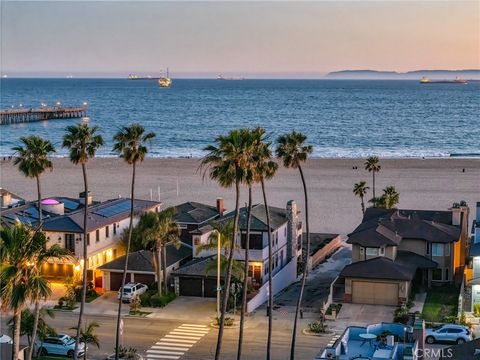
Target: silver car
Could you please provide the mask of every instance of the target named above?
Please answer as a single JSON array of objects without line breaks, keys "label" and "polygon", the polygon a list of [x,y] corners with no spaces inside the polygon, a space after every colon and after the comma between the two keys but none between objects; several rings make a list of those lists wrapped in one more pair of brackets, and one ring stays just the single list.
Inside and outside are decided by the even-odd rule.
[{"label": "silver car", "polygon": [[426,329],[426,341],[428,344],[432,344],[436,342],[454,342],[460,344],[473,340],[472,334],[470,330],[466,326],[453,324],[446,324],[434,329]]},{"label": "silver car", "polygon": [[[43,356],[52,355],[61,355],[69,357],[73,357],[74,353],[75,345],[75,339],[65,334],[60,334],[56,336],[50,336],[44,339],[43,341],[37,340],[35,344],[35,347],[38,355]],[[87,349],[85,343],[81,342],[78,344],[77,357],[82,357]]]},{"label": "silver car", "polygon": [[[139,296],[144,293],[148,290],[148,286],[144,284],[138,283],[133,283],[132,282],[125,284],[125,285],[123,289],[123,294],[122,301],[124,302],[128,302],[132,301],[133,298]],[[118,292],[117,297],[118,301],[120,298],[122,289],[121,288]]]}]

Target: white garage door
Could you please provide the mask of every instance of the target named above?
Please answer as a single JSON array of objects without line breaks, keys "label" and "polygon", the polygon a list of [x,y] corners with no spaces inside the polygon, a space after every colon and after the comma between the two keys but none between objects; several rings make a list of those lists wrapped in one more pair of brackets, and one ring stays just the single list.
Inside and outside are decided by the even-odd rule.
[{"label": "white garage door", "polygon": [[368,282],[360,281],[352,281],[352,303],[368,304],[391,305],[398,305],[398,284],[394,283]]}]

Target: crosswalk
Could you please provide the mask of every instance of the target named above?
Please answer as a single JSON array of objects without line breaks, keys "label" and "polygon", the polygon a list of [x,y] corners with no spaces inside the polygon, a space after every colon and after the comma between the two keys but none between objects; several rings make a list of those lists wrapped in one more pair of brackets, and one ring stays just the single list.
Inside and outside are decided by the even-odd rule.
[{"label": "crosswalk", "polygon": [[183,324],[178,327],[167,334],[148,350],[146,352],[146,356],[147,360],[158,360],[162,359],[169,360],[174,360],[179,359],[196,343],[209,332],[209,328],[205,325],[191,324]]}]

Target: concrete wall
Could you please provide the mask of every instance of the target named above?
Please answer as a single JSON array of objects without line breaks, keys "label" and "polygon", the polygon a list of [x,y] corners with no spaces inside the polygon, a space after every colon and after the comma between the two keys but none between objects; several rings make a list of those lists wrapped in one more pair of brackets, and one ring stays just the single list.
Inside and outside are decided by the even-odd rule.
[{"label": "concrete wall", "polygon": [[338,235],[326,245],[321,249],[319,250],[309,258],[309,269],[311,269],[316,266],[325,259],[326,256],[331,253],[337,249],[342,245],[342,241],[340,235]]},{"label": "concrete wall", "polygon": [[[281,291],[292,283],[296,280],[296,275],[297,271],[296,264],[297,266],[296,259],[292,259],[286,266],[273,276],[272,281],[273,293],[276,294]],[[257,294],[247,303],[247,312],[249,313],[253,311],[268,300],[268,282],[266,282],[259,290]]]}]

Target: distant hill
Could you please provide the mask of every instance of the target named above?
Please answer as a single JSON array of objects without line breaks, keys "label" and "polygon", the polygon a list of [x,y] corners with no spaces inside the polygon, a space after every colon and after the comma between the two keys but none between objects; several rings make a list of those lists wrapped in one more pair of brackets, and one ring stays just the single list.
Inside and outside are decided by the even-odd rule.
[{"label": "distant hill", "polygon": [[405,72],[404,73],[392,71],[361,70],[346,70],[331,72],[326,75],[325,78],[330,79],[349,79],[392,80],[419,80],[423,75],[431,79],[453,79],[457,77],[469,80],[480,80],[480,69],[467,69],[465,70],[420,70]]}]

